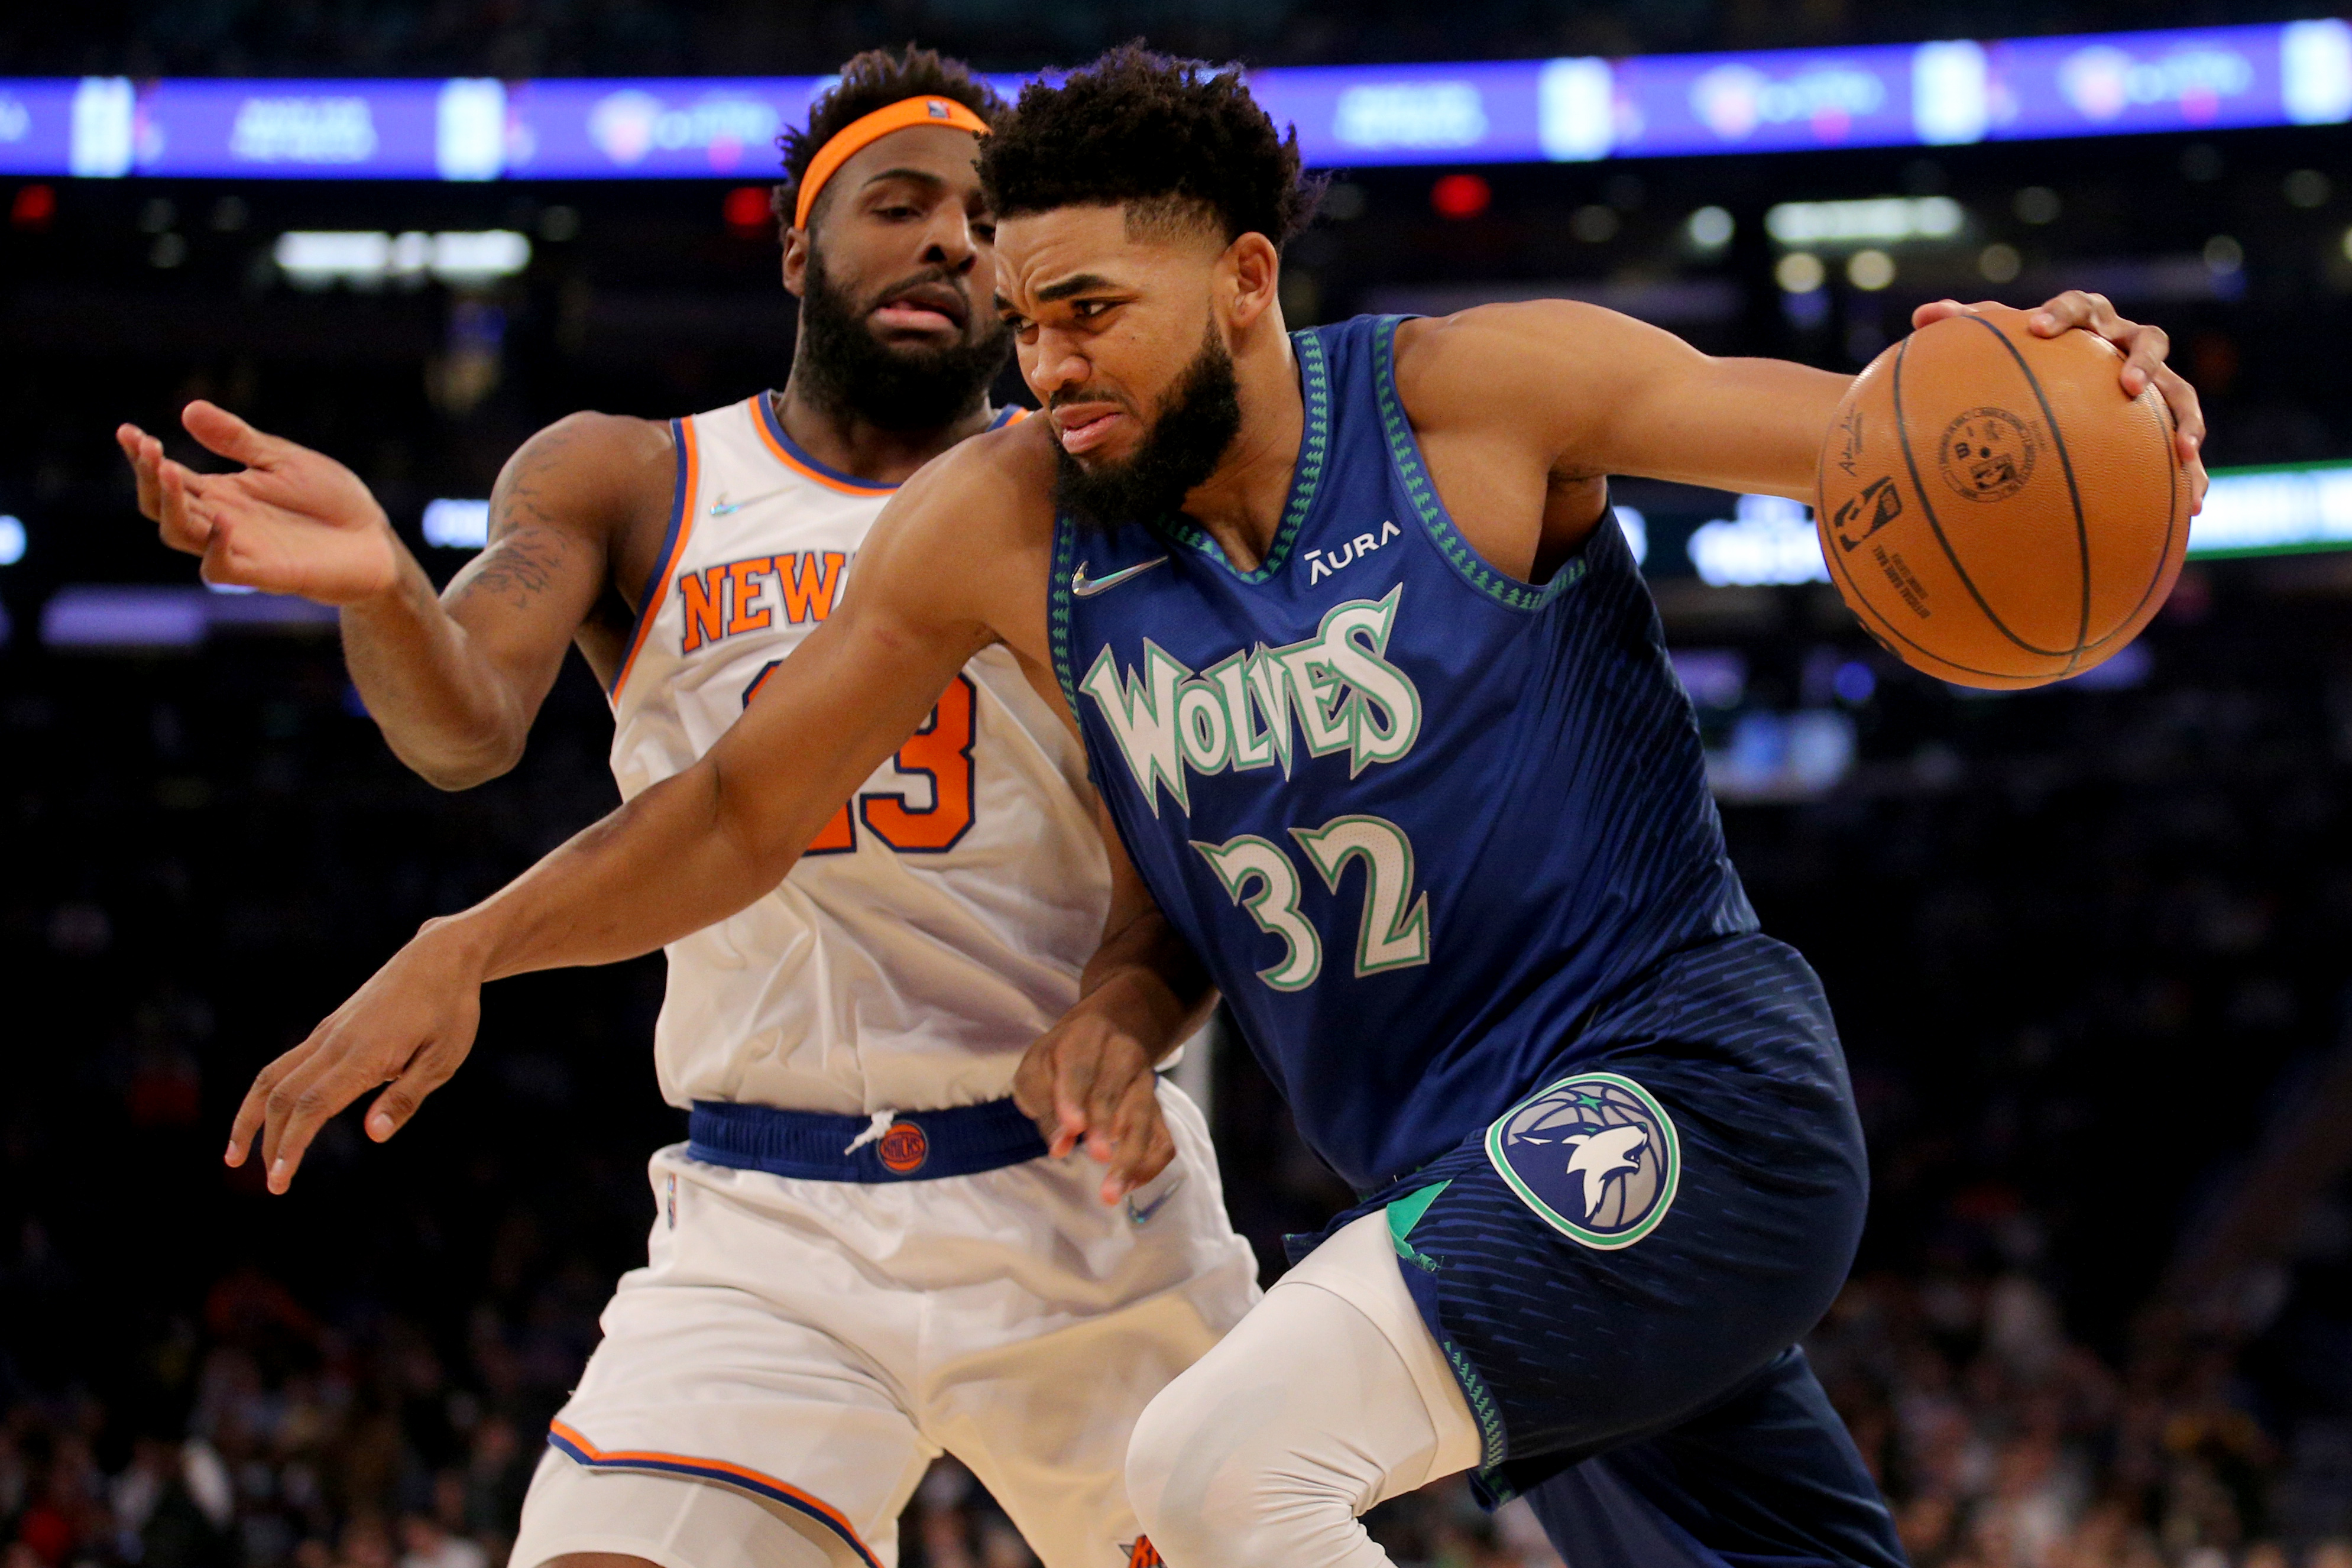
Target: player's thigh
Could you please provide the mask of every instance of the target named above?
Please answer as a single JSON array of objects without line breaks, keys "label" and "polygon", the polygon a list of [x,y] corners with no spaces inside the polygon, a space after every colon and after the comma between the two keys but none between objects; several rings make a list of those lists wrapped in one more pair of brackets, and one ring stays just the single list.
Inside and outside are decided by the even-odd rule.
[{"label": "player's thigh", "polygon": [[1892,1519],[1862,1458],[1800,1351],[1790,1350],[1729,1399],[1680,1427],[1590,1459],[1533,1488],[1528,1500],[1567,1562],[1638,1562],[1662,1568],[1717,1568],[1760,1560],[1847,1568],[1903,1568],[1905,1558]]},{"label": "player's thigh", "polygon": [[[576,1391],[550,1427],[551,1448],[590,1479],[624,1474],[670,1479],[755,1499],[762,1512],[814,1531],[848,1550],[850,1562],[894,1556],[897,1518],[937,1449],[917,1428],[898,1378],[872,1354],[805,1321],[789,1302],[731,1286],[677,1282],[649,1270],[627,1280],[604,1316],[604,1334]],[[560,1472],[567,1497],[615,1496]],[[542,1465],[532,1496],[549,1479],[550,1468]]]},{"label": "player's thigh", "polygon": [[[940,1292],[930,1301],[926,1331],[936,1353],[927,1363],[918,1413],[924,1435],[970,1467],[1049,1568],[1103,1568],[1108,1553],[1126,1552],[1139,1531],[1124,1483],[1127,1447],[1138,1416],[1159,1393],[1211,1349],[1257,1300],[1255,1259],[1229,1229],[1204,1126],[1189,1103],[1179,1103],[1169,1117],[1180,1158],[1119,1209],[1106,1210],[1093,1194],[1097,1177],[1087,1166],[1047,1184],[1040,1173],[1027,1202],[1048,1215],[1054,1240],[1074,1263],[1050,1285],[1030,1279],[1034,1291]],[[1031,1326],[1007,1322],[1007,1313],[1031,1315]]]},{"label": "player's thigh", "polygon": [[745,1490],[683,1476],[623,1471],[599,1472],[551,1449],[534,1474],[509,1568],[872,1568],[872,1560],[808,1518]]}]

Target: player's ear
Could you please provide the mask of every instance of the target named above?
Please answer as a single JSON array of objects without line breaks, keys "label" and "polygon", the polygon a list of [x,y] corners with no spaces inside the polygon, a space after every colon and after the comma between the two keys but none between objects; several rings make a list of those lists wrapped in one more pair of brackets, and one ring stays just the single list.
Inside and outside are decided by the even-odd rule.
[{"label": "player's ear", "polygon": [[1235,238],[1218,260],[1229,303],[1231,325],[1236,330],[1247,329],[1276,301],[1279,279],[1279,256],[1274,246],[1265,236],[1251,231]]},{"label": "player's ear", "polygon": [[804,297],[806,274],[813,252],[813,244],[809,232],[803,228],[788,226],[782,231],[782,279],[785,289],[797,299]]}]

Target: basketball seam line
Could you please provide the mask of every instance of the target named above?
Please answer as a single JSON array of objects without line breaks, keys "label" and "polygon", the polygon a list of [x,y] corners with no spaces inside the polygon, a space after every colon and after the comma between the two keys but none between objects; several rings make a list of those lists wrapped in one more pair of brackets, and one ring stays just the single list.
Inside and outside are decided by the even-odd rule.
[{"label": "basketball seam line", "polygon": [[1906,339],[1899,349],[1891,382],[1896,432],[1916,493],[1939,546],[1961,583],[1993,628],[2021,649],[2042,658],[2065,658],[2070,656],[2059,650],[2035,647],[2011,631],[1984,598],[1948,540],[1917,466],[1904,416],[1902,390],[1902,371],[1912,339]]},{"label": "basketball seam line", "polygon": [[2164,578],[2162,561],[2170,557],[2174,534],[2179,525],[2180,498],[2186,473],[2174,459],[2172,442],[2177,430],[2169,408],[2159,396],[2156,405],[2159,415],[2158,432],[2170,478],[2168,487],[2168,526],[2158,571],[2151,577],[2139,601],[2111,634],[2085,646],[2084,652],[2098,650],[2134,628]]},{"label": "basketball seam line", "polygon": [[2068,483],[2076,531],[2081,574],[2082,594],[2076,643],[2062,676],[2073,673],[2079,663],[2087,637],[2091,587],[2087,528],[2084,518],[2078,485],[2071,463],[2071,458],[2060,425],[2034,373],[2005,333],[1982,316],[1968,317],[1983,326],[2012,358],[2041,407]]},{"label": "basketball seam line", "polygon": [[[1823,552],[1833,571],[1845,578],[1854,591],[1848,600],[1849,606],[1878,622],[1892,636],[1918,653],[1952,670],[2023,685],[2034,683],[2032,678],[2021,677],[2009,672],[1982,669],[1958,662],[1912,638],[1887,615],[1868,599],[1855,575],[1846,567],[1841,554],[1824,543]],[[1924,511],[1928,508],[1914,465],[1911,475]],[[1826,446],[1817,462],[1817,495],[1823,473],[1819,465],[1826,457]],[[1897,353],[1896,367],[1899,371],[1903,353],[1907,352],[1907,342]],[[1902,434],[1898,396],[1896,423],[1898,438]]]}]

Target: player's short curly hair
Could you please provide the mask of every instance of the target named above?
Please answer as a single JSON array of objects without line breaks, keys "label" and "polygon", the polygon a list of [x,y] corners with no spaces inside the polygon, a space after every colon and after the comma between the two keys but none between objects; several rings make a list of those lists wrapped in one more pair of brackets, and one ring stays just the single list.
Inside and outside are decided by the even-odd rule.
[{"label": "player's short curly hair", "polygon": [[999,218],[1065,206],[1129,204],[1129,223],[1208,216],[1221,227],[1226,241],[1255,231],[1280,247],[1310,223],[1325,181],[1303,174],[1295,129],[1283,134],[1250,94],[1238,69],[1163,56],[1133,43],[1115,48],[1055,85],[1030,84],[981,149],[981,178]]},{"label": "player's short curly hair", "polygon": [[[985,82],[976,79],[963,62],[908,44],[902,50],[873,49],[857,54],[842,67],[838,83],[813,101],[807,126],[788,129],[777,140],[786,178],[772,191],[771,205],[781,227],[788,227],[796,208],[800,184],[821,148],[843,129],[866,115],[908,98],[934,95],[961,103],[993,127],[1006,111],[1004,102]],[[821,196],[811,224],[825,204]]]}]

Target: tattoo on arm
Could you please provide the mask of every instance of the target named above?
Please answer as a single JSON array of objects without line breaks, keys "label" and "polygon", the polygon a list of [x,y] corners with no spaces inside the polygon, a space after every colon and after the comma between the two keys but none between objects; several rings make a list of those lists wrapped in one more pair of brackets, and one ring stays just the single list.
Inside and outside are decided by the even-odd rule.
[{"label": "tattoo on arm", "polygon": [[545,482],[574,440],[573,431],[550,430],[534,438],[528,452],[499,476],[491,499],[488,543],[482,553],[462,573],[450,603],[452,609],[479,595],[495,595],[514,611],[524,610],[549,587],[575,544],[549,505]]}]

